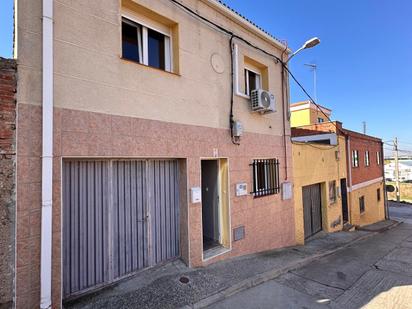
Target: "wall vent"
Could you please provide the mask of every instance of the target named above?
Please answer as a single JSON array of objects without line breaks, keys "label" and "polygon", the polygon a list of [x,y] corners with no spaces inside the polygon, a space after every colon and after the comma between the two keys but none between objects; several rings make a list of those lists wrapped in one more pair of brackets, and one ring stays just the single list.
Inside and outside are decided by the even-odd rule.
[{"label": "wall vent", "polygon": [[245,228],[244,226],[240,226],[238,227],[233,229],[233,240],[236,241],[241,240],[245,238]]}]

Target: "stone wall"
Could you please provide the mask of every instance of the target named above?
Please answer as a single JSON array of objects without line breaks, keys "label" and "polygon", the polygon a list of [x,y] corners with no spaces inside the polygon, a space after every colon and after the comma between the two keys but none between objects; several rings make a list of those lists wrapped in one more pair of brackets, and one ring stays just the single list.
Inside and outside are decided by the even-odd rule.
[{"label": "stone wall", "polygon": [[16,90],[17,70],[16,61],[7,59],[0,58],[0,279],[0,308],[8,308],[13,306],[14,286],[14,274],[15,230],[15,190],[16,186],[15,182],[16,138],[16,105],[15,96]]}]

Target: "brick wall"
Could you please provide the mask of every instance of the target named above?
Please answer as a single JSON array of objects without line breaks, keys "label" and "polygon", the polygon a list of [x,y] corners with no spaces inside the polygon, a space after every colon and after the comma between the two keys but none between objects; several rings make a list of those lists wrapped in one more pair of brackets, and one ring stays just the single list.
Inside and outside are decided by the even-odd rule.
[{"label": "brick wall", "polygon": [[[352,185],[360,184],[361,183],[376,179],[383,176],[382,163],[383,165],[382,154],[381,141],[374,138],[370,138],[366,136],[358,134],[354,134],[350,133],[350,149],[351,153],[349,154],[350,162],[347,163],[351,167],[352,181]],[[359,151],[359,167],[353,167],[352,162],[352,153],[353,149]],[[365,160],[365,152],[369,150],[369,157],[370,165],[366,167]],[[381,158],[378,166],[377,155],[379,151]]]},{"label": "brick wall", "polygon": [[15,229],[15,173],[16,141],[15,137],[16,127],[16,106],[15,97],[16,89],[17,67],[14,60],[5,59],[0,57],[0,279],[0,308],[8,308],[13,306],[14,282],[14,273]]}]

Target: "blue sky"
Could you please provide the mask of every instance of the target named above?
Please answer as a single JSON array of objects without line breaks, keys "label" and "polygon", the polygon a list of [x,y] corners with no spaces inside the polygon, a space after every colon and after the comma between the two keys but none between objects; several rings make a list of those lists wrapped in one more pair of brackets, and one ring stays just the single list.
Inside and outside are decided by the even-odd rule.
[{"label": "blue sky", "polygon": [[[318,103],[334,110],[332,118],[343,122],[347,129],[362,131],[362,121],[367,121],[367,133],[389,140],[396,136],[400,139],[400,149],[412,150],[412,0],[343,0],[339,1],[321,0],[290,0],[286,1],[248,0],[225,0],[226,3],[281,40],[287,40],[290,47],[295,51],[307,39],[317,35],[321,40],[321,44],[312,49],[303,51],[291,61],[291,69],[309,92],[313,93],[313,75],[304,63],[316,63],[318,67]],[[12,0],[0,0],[0,56],[12,57]],[[305,95],[291,82],[292,102],[306,99]]]}]

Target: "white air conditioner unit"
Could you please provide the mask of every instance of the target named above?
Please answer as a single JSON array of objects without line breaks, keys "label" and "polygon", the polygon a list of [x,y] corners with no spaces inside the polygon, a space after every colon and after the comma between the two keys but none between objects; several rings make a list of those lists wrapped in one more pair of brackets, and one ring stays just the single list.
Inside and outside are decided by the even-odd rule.
[{"label": "white air conditioner unit", "polygon": [[257,112],[263,113],[274,112],[276,111],[275,104],[275,96],[269,92],[261,89],[256,89],[258,90],[253,90],[251,93],[251,107],[252,111]]}]

